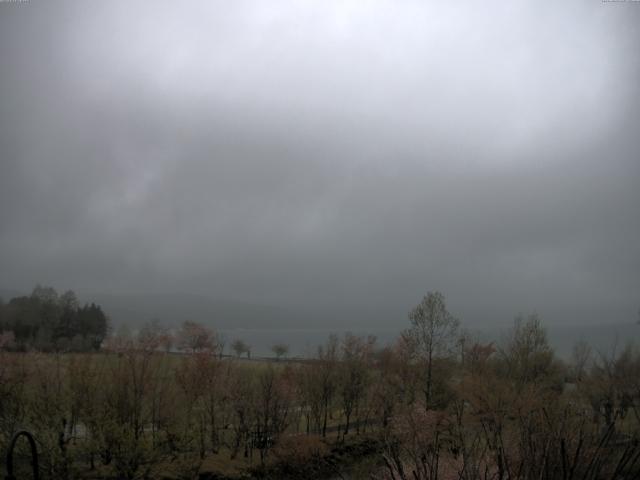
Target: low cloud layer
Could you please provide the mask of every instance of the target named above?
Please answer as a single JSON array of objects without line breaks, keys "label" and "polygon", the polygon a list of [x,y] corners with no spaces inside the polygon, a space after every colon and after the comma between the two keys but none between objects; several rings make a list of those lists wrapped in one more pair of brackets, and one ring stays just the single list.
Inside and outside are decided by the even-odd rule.
[{"label": "low cloud layer", "polygon": [[294,1],[256,2],[165,1],[31,2],[0,5],[0,287],[25,290],[39,282],[86,292],[194,292],[212,297],[306,309],[327,308],[376,313],[378,324],[402,316],[427,290],[443,290],[454,312],[470,325],[507,320],[520,311],[536,310],[550,323],[634,321],[640,302],[640,54],[640,5],[635,3],[569,2]]}]

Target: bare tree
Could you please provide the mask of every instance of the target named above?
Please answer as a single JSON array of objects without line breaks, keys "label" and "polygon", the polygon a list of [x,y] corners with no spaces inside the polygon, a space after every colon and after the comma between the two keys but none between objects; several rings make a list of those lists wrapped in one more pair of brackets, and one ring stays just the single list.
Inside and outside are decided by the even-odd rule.
[{"label": "bare tree", "polygon": [[458,320],[453,317],[447,309],[444,296],[439,292],[429,292],[422,300],[408,315],[412,325],[404,334],[414,348],[415,353],[425,364],[426,376],[424,394],[425,392],[426,409],[431,407],[433,393],[433,372],[434,358],[451,355],[454,345],[459,324]]},{"label": "bare tree", "polygon": [[240,339],[237,339],[232,342],[231,346],[232,350],[236,353],[237,357],[239,357],[246,352],[249,357],[250,353],[250,347],[244,341]]},{"label": "bare tree", "polygon": [[587,365],[591,359],[592,353],[591,347],[583,339],[574,344],[572,351],[571,361],[574,379],[577,383],[581,380],[586,372]]},{"label": "bare tree", "polygon": [[553,351],[548,342],[546,332],[537,314],[533,313],[526,318],[519,316],[515,319],[514,325],[503,347],[499,351],[507,370],[506,374],[519,386],[541,379],[550,380],[553,367]]},{"label": "bare tree", "polygon": [[253,442],[260,452],[260,459],[263,464],[270,448],[276,443],[279,436],[284,431],[288,424],[294,389],[291,380],[291,372],[287,371],[281,372],[276,371],[272,366],[269,366],[258,375],[255,403],[256,418],[253,433]]},{"label": "bare tree", "polygon": [[375,342],[375,337],[361,338],[347,332],[342,341],[342,357],[339,370],[339,393],[345,420],[344,436],[348,434],[353,413],[358,421],[363,401],[370,379],[371,359]]},{"label": "bare tree", "polygon": [[274,354],[279,361],[282,357],[286,357],[289,351],[289,346],[285,344],[281,343],[280,343],[273,345],[271,349]]},{"label": "bare tree", "polygon": [[338,337],[331,334],[325,346],[318,347],[318,360],[314,367],[319,394],[322,416],[322,437],[326,436],[329,411],[337,388],[337,378],[336,367],[338,359]]},{"label": "bare tree", "polygon": [[139,346],[153,350],[158,350],[168,352],[171,350],[174,340],[169,329],[161,324],[156,318],[144,324],[137,334],[136,339]]},{"label": "bare tree", "polygon": [[178,334],[178,348],[193,353],[207,351],[212,351],[216,348],[218,343],[215,333],[210,329],[198,323],[190,321],[184,321]]}]

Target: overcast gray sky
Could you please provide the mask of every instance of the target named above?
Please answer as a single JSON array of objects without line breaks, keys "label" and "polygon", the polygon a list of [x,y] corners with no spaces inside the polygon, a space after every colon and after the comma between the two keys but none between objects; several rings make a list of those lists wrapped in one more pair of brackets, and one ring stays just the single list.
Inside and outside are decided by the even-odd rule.
[{"label": "overcast gray sky", "polygon": [[88,292],[196,292],[216,298],[307,308],[365,308],[404,315],[429,290],[442,290],[453,312],[468,323],[510,319],[517,313],[537,310],[546,321],[560,323],[634,321],[640,304],[640,2],[546,1],[317,0],[265,1],[48,1],[0,4],[0,288],[28,290],[37,282]]}]

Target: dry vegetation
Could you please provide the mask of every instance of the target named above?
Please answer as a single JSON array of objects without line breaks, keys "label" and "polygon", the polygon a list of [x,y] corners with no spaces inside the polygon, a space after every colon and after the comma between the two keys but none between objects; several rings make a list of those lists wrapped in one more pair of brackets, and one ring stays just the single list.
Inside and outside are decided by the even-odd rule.
[{"label": "dry vegetation", "polygon": [[[302,361],[247,362],[236,358],[221,358],[215,333],[200,325],[186,322],[175,339],[155,324],[143,329],[133,338],[111,338],[100,353],[0,352],[0,446],[3,452],[16,430],[27,429],[37,437],[42,478],[212,478],[258,476],[266,478],[315,478],[434,479],[640,479],[640,351],[632,346],[607,355],[591,354],[587,345],[577,344],[571,364],[560,362],[549,347],[543,327],[535,316],[517,320],[510,336],[499,345],[479,343],[464,335],[446,309],[442,295],[429,293],[410,315],[411,326],[393,346],[378,349],[374,339],[354,336],[331,337],[312,360]],[[169,344],[176,344],[184,354],[170,353]]]}]

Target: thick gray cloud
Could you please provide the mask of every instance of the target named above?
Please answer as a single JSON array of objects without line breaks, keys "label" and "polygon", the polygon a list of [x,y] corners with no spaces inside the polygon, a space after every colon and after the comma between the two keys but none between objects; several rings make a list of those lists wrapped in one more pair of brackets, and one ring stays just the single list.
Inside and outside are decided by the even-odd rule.
[{"label": "thick gray cloud", "polygon": [[505,321],[519,311],[537,310],[551,323],[632,321],[640,303],[640,4],[574,1],[557,3],[527,1],[451,2],[379,0],[361,1],[39,1],[25,3],[0,3],[0,287],[28,289],[38,281],[88,292],[196,292],[219,298],[309,309],[326,308],[373,312],[379,324],[402,316],[428,290],[439,289],[446,293],[453,311],[469,323]]}]

